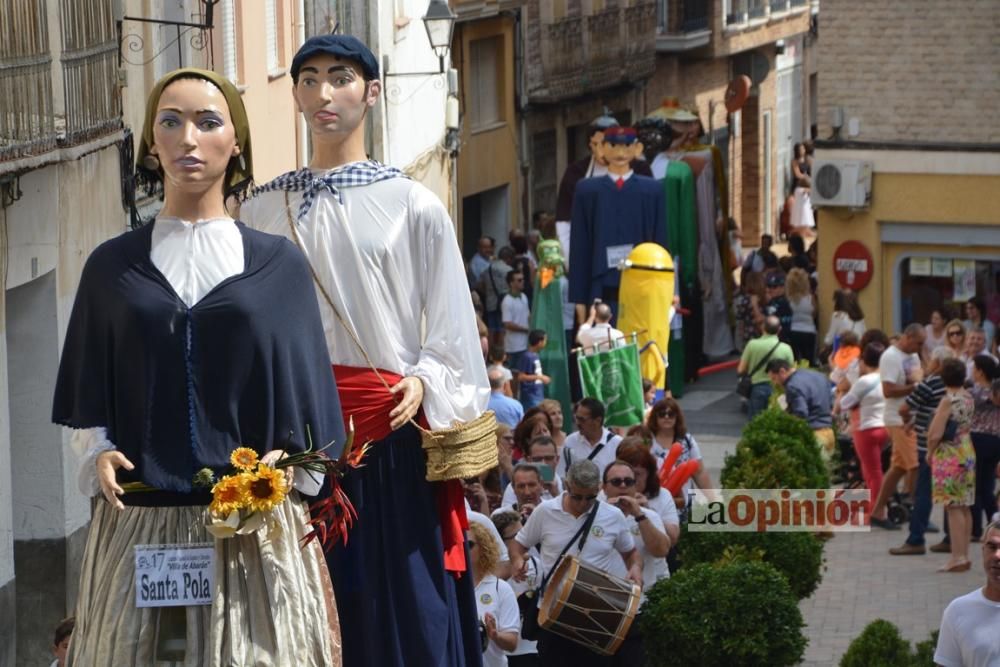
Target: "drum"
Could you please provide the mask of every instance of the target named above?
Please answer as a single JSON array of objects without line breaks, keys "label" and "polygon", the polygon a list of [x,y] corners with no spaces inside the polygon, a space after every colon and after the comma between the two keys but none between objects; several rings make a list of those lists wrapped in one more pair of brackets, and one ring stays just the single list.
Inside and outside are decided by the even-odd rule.
[{"label": "drum", "polygon": [[632,583],[615,577],[587,565],[572,556],[564,556],[557,565],[548,583],[539,608],[539,623],[542,628],[578,643],[601,655],[614,655],[626,637],[640,605],[641,588]]}]

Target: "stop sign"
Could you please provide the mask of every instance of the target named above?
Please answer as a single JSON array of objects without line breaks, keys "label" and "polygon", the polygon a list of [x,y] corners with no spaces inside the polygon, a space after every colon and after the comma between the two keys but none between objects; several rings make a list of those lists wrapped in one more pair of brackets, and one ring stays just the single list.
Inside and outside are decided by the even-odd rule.
[{"label": "stop sign", "polygon": [[852,240],[844,242],[837,247],[833,257],[833,263],[834,273],[841,287],[855,291],[864,288],[870,282],[873,270],[873,259],[871,253],[862,243]]}]

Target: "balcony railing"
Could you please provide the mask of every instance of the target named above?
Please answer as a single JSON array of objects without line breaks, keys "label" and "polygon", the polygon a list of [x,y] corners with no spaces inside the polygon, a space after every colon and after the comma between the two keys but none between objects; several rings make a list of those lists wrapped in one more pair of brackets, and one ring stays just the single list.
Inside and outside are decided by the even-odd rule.
[{"label": "balcony railing", "polygon": [[709,28],[709,11],[708,0],[684,0],[682,6],[683,10],[683,14],[681,22],[681,30],[684,32],[690,32],[707,29]]},{"label": "balcony railing", "polygon": [[665,34],[689,33],[709,29],[710,20],[708,0],[657,0],[656,6],[657,16],[657,34]]},{"label": "balcony railing", "polygon": [[117,86],[117,41],[110,0],[62,0],[62,48],[63,81],[66,115],[66,144],[75,144],[106,133],[121,126],[120,98]]},{"label": "balcony railing", "polygon": [[808,5],[809,0],[724,0],[725,22],[726,26],[735,25],[740,25],[752,20],[765,18],[771,16],[784,14],[790,11],[799,9]]},{"label": "balcony railing", "polygon": [[538,25],[533,31],[529,26],[528,58],[538,59],[529,65],[528,95],[530,100],[542,103],[552,103],[625,84],[647,79],[655,68],[657,5],[655,0],[643,0],[630,7],[616,7],[589,14],[566,17]]},{"label": "balcony railing", "polygon": [[0,40],[0,102],[0,162],[49,151],[56,146],[56,135],[45,2],[41,0],[0,0],[0,25],[4,26],[4,39]]}]

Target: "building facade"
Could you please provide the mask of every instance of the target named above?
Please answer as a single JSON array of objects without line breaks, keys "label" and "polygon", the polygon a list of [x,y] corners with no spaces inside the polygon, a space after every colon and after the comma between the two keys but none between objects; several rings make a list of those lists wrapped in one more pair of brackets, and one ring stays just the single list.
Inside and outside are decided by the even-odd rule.
[{"label": "building facade", "polygon": [[[743,231],[745,245],[756,246],[761,233],[777,234],[779,213],[790,188],[792,145],[809,138],[814,116],[815,77],[816,63],[813,51],[817,38],[815,19],[819,7],[804,0],[657,0],[656,72],[646,90],[646,102],[650,111],[665,97],[673,97],[699,115],[709,141],[719,146],[724,157],[729,184],[728,210]],[[726,86],[738,75],[746,75],[753,81],[749,97],[741,110],[729,115],[725,105]]]},{"label": "building facade", "polygon": [[520,128],[518,109],[518,79],[517,56],[522,46],[519,41],[522,16],[519,2],[484,2],[460,0],[452,3],[458,18],[452,48],[452,60],[458,72],[461,127],[458,135],[456,224],[463,256],[468,257],[474,253],[478,239],[485,235],[498,239],[498,245],[505,245],[508,230],[519,224],[522,217],[522,165]]},{"label": "building facade", "polygon": [[859,241],[871,255],[870,282],[858,292],[869,325],[893,332],[912,322],[927,323],[932,309],[943,308],[957,315],[969,297],[984,299],[990,319],[1000,320],[1000,240],[995,229],[1000,219],[1000,119],[990,111],[1000,102],[1000,45],[995,38],[1000,24],[1000,6],[969,0],[953,4],[921,3],[920,10],[887,0],[866,3],[828,3],[824,5],[821,61],[816,164],[831,163],[826,175],[814,171],[813,192],[835,193],[835,174],[847,175],[853,162],[870,166],[871,177],[865,204],[854,206],[822,206],[818,213],[821,322],[829,320],[833,290],[843,285],[834,270],[848,268],[838,247],[843,240]]}]

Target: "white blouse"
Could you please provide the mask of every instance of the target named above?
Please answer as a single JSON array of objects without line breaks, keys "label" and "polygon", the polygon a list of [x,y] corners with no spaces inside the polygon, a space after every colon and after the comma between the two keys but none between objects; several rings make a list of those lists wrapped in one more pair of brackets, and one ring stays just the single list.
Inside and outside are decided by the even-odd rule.
[{"label": "white blouse", "polygon": [[164,276],[184,303],[190,308],[224,280],[243,271],[245,265],[242,235],[231,218],[219,218],[190,222],[172,217],[158,217],[154,223],[151,244],[151,259],[154,265]]}]

